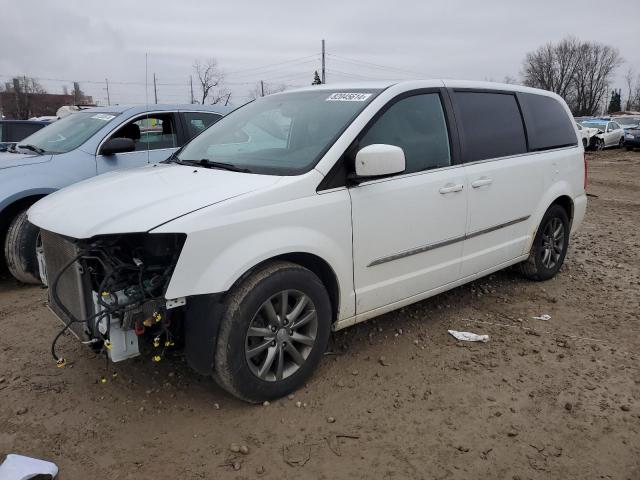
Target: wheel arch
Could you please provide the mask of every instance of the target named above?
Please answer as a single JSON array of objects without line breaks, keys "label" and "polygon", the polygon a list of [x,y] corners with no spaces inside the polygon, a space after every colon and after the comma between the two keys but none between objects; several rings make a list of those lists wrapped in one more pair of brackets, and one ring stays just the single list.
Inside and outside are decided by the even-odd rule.
[{"label": "wheel arch", "polygon": [[42,198],[56,190],[50,189],[34,189],[9,197],[4,201],[0,211],[0,240],[4,246],[4,241],[7,230],[10,223],[17,213],[26,208],[29,207]]},{"label": "wheel arch", "polygon": [[569,224],[571,225],[574,215],[574,203],[571,197],[567,195],[561,195],[552,202],[547,209],[554,205],[559,205],[565,209],[569,218]]},{"label": "wheel arch", "polygon": [[276,255],[258,262],[242,274],[233,284],[230,290],[258,269],[271,262],[279,260],[287,261],[294,263],[310,270],[320,279],[328,293],[330,299],[332,311],[332,324],[338,320],[340,304],[340,286],[337,274],[328,262],[316,254],[301,251],[299,252],[293,252]]}]

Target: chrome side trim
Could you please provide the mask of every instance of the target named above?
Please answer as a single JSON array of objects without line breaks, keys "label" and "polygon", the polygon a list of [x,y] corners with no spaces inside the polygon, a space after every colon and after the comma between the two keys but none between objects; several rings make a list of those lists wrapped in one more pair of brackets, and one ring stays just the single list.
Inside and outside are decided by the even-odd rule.
[{"label": "chrome side trim", "polygon": [[442,241],[408,250],[374,260],[366,267],[371,267],[399,259],[414,255],[446,246],[485,234],[523,222],[529,219],[531,215],[527,215],[507,222],[461,236],[455,237]]}]

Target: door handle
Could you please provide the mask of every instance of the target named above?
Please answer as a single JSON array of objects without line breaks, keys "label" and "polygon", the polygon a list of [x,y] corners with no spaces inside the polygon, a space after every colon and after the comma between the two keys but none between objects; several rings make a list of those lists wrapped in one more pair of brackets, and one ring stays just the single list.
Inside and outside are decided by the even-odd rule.
[{"label": "door handle", "polygon": [[449,184],[439,189],[439,193],[442,194],[446,194],[451,193],[458,192],[463,190],[463,184],[451,185],[453,184]]},{"label": "door handle", "polygon": [[493,180],[489,178],[483,177],[471,183],[472,188],[478,188],[484,186],[486,186],[492,184]]}]

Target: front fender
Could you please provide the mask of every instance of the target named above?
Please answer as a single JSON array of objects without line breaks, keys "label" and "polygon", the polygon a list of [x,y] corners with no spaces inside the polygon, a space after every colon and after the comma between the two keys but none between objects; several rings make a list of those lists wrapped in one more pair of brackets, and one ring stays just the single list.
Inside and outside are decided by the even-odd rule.
[{"label": "front fender", "polygon": [[338,318],[354,315],[355,303],[353,284],[351,232],[351,212],[348,192],[344,190],[320,195],[316,194],[292,201],[239,210],[231,207],[231,203],[199,211],[155,229],[154,232],[168,232],[187,233],[187,238],[165,295],[169,299],[197,295],[221,293],[229,290],[242,275],[264,261],[284,254],[303,253],[314,255],[324,260],[333,269],[339,285],[340,296]]}]

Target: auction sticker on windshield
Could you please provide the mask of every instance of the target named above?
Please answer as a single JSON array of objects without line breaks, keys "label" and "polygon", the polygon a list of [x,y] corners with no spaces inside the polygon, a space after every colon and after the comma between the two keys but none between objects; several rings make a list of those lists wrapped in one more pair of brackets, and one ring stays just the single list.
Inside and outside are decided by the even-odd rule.
[{"label": "auction sticker on windshield", "polygon": [[104,121],[109,121],[116,117],[114,115],[106,114],[102,114],[98,113],[100,114],[96,114],[91,117],[92,118]]},{"label": "auction sticker on windshield", "polygon": [[373,94],[369,93],[348,93],[334,93],[329,96],[325,101],[347,101],[364,102]]}]

